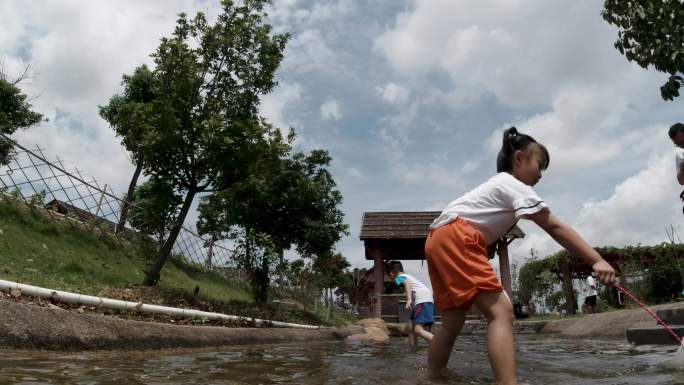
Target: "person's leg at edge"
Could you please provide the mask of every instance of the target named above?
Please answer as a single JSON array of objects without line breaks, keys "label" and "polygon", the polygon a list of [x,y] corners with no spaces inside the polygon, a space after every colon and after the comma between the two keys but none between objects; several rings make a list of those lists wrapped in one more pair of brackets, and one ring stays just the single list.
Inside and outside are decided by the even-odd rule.
[{"label": "person's leg at edge", "polygon": [[443,322],[436,332],[428,347],[428,367],[429,371],[432,376],[441,376],[448,362],[455,341],[462,328],[465,321],[465,310],[455,308],[451,308],[443,312]]},{"label": "person's leg at edge", "polygon": [[512,304],[504,292],[498,292],[494,293],[480,293],[475,297],[474,304],[487,318],[488,322],[487,343],[488,355],[494,374],[496,385],[518,385],[517,379],[514,342],[513,333],[513,323],[514,317]]},{"label": "person's leg at edge", "polygon": [[414,334],[420,337],[429,342],[433,339],[433,334],[425,330],[422,324],[416,324],[414,328]]},{"label": "person's leg at edge", "polygon": [[415,332],[415,328],[413,322],[414,321],[409,320],[408,323],[408,330],[409,346],[414,348],[417,344],[417,337]]}]

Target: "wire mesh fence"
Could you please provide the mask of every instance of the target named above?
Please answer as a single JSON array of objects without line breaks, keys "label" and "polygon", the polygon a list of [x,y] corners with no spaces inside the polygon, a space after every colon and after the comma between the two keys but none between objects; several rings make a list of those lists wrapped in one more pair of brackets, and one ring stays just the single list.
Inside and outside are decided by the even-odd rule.
[{"label": "wire mesh fence", "polygon": [[[121,242],[130,242],[143,239],[157,245],[161,243],[158,236],[143,233],[126,225],[118,229],[121,209],[126,203],[133,207],[135,203],[126,201],[115,193],[109,184],[103,185],[94,178],[88,176],[74,166],[70,171],[62,159],[48,161],[43,148],[28,149],[2,134],[3,138],[13,144],[8,164],[0,166],[0,191],[3,199],[22,201],[33,209],[40,209],[55,220],[66,220],[73,224],[77,224],[90,230],[111,235]],[[208,237],[203,237],[184,226],[181,231],[173,247],[173,254],[184,257],[186,261],[207,268],[230,274],[235,266],[232,250]]]}]

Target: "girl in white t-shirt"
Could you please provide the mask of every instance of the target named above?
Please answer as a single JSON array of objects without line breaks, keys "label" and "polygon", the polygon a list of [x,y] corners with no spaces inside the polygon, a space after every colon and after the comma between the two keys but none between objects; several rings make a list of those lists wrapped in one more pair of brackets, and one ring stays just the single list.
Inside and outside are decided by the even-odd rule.
[{"label": "girl in white t-shirt", "polygon": [[484,183],[449,204],[433,223],[425,245],[425,249],[436,308],[444,314],[443,325],[439,328],[430,345],[428,353],[428,365],[432,373],[439,375],[446,366],[455,341],[464,323],[465,313],[471,305],[475,305],[488,319],[488,354],[497,384],[517,385],[514,343],[512,330],[513,308],[489,262],[486,248],[501,238],[521,218],[532,220],[572,254],[580,256],[586,263],[590,264],[600,280],[608,285],[613,281],[615,272],[612,267],[571,228],[552,215],[546,203],[531,188],[542,178],[542,171],[549,166],[549,155],[545,147],[529,136],[518,132],[514,126],[504,132],[502,147],[497,158],[497,174]]}]

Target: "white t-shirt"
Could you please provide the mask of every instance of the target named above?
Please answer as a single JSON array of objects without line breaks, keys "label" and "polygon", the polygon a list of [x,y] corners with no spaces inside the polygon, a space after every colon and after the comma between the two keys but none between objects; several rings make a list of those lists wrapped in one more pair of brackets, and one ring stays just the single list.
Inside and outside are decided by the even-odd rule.
[{"label": "white t-shirt", "polygon": [[586,281],[588,286],[587,291],[587,296],[596,296],[597,294],[596,283],[595,279],[591,276],[588,276]]},{"label": "white t-shirt", "polygon": [[684,162],[684,149],[680,148],[681,147],[676,147],[675,150],[675,169],[677,173],[678,173],[681,167],[682,162]]},{"label": "white t-shirt", "polygon": [[452,222],[460,217],[471,223],[484,237],[488,245],[503,237],[517,222],[524,215],[533,214],[542,210],[549,210],[548,206],[534,191],[531,187],[525,184],[507,172],[501,172],[492,177],[484,183],[452,202],[445,208],[439,217],[435,219],[429,228],[434,229]]},{"label": "white t-shirt", "polygon": [[395,279],[395,283],[399,286],[406,281],[409,281],[411,285],[413,305],[416,305],[420,303],[433,302],[433,298],[431,290],[418,280],[411,275],[406,273],[398,274]]}]

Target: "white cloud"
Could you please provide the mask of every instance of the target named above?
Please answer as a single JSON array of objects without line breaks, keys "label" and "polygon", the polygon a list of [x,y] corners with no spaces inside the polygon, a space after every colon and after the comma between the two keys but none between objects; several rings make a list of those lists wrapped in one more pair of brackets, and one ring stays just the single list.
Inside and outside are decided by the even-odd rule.
[{"label": "white cloud", "polygon": [[[460,96],[456,99],[469,100],[491,92],[503,103],[516,107],[547,103],[557,87],[581,81],[608,81],[625,68],[624,59],[611,47],[616,33],[601,18],[596,4],[587,2],[562,4],[540,0],[530,1],[497,1],[479,2],[463,0],[441,0],[428,2],[412,2],[410,9],[396,17],[393,28],[378,36],[375,41],[375,48],[399,74],[421,83],[426,74],[445,73],[451,81],[450,90]],[[560,11],[564,17],[557,17]]]},{"label": "white cloud", "polygon": [[282,129],[287,129],[290,127],[295,127],[301,125],[295,117],[287,111],[292,111],[296,105],[300,103],[303,97],[302,86],[298,83],[294,83],[280,82],[279,86],[270,94],[263,96],[261,100],[260,110],[260,114],[268,120],[274,125]]},{"label": "white cloud", "polygon": [[[589,84],[558,89],[551,102],[551,110],[505,124],[490,135],[483,146],[492,157],[498,152],[501,146],[503,130],[512,125],[516,126],[519,131],[532,136],[548,148],[551,158],[551,164],[548,174],[553,178],[567,178],[568,174],[585,171],[590,167],[609,164],[628,152],[633,156],[648,155],[656,143],[665,144],[664,130],[660,126],[627,130],[625,116],[633,97],[635,84],[643,86],[643,82],[629,82],[625,81],[626,87],[619,84],[607,84],[603,85]],[[644,106],[650,106],[653,102],[647,99],[640,101]],[[655,140],[643,140],[651,135]]]},{"label": "white cloud", "polygon": [[672,153],[666,153],[661,156],[651,160],[646,168],[635,175],[628,178],[616,186],[613,195],[602,201],[584,203],[577,220],[577,226],[593,244],[606,245],[620,245],[640,243],[649,244],[659,243],[667,239],[664,228],[674,225],[679,228],[682,220],[681,205],[679,198],[679,187],[676,181],[673,157]]},{"label": "white cloud", "polygon": [[320,31],[316,29],[310,29],[295,34],[287,46],[285,52],[285,58],[282,64],[284,70],[299,73],[333,72],[338,70],[335,51],[329,47]]},{"label": "white cloud", "polygon": [[407,100],[409,95],[409,91],[405,88],[392,82],[389,82],[382,86],[376,87],[376,90],[383,100],[391,104],[399,103],[403,103]]},{"label": "white cloud", "polygon": [[320,111],[321,117],[325,120],[333,120],[338,121],[342,118],[342,114],[341,114],[339,105],[337,101],[333,99],[327,101],[320,106]]},{"label": "white cloud", "polygon": [[[26,145],[38,144],[53,156],[59,156],[101,181],[119,190],[126,187],[132,168],[112,130],[98,115],[98,105],[105,105],[109,98],[120,91],[121,75],[132,72],[137,65],[151,62],[149,55],[158,46],[160,38],[172,32],[177,14],[182,11],[192,11],[193,3],[178,1],[120,2],[38,1],[34,2],[8,1],[0,4],[0,59],[4,61],[9,78],[19,73],[27,63],[31,65],[33,78],[19,86],[31,97],[34,109],[49,118],[50,122],[17,133],[16,138]],[[211,11],[215,6],[204,5],[203,10]]]},{"label": "white cloud", "polygon": [[337,0],[337,1],[325,3],[321,2],[316,2],[313,7],[310,13],[311,18],[316,21],[323,21],[343,17],[352,13],[356,7],[352,0]]}]

